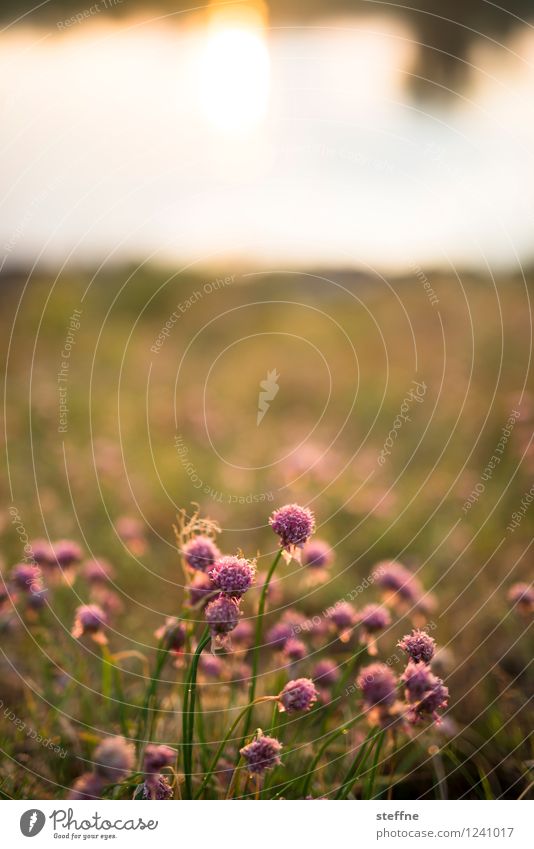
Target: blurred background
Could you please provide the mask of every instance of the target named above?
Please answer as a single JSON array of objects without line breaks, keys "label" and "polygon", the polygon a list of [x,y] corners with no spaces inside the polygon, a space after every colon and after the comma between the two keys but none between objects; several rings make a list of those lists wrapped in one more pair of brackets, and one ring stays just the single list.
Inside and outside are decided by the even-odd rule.
[{"label": "blurred background", "polygon": [[[116,568],[115,588],[123,600],[114,638],[125,650],[154,645],[153,631],[164,615],[176,614],[182,594],[172,525],[177,509],[195,502],[223,526],[222,549],[271,556],[275,543],[266,522],[273,507],[295,500],[310,505],[338,558],[330,578],[317,586],[302,585],[292,568],[280,578],[284,608],[297,603],[308,616],[355,589],[381,557],[400,559],[415,571],[435,600],[433,636],[449,652],[445,671],[463,771],[456,771],[451,793],[516,797],[528,782],[532,650],[529,626],[506,601],[511,584],[531,580],[534,510],[523,504],[534,474],[531,304],[534,212],[534,0],[508,2],[506,10],[485,0],[412,2],[409,8],[387,2],[212,2],[189,11],[184,3],[117,0],[45,2],[34,7],[6,0],[0,11],[0,334],[5,366],[3,421],[7,462],[1,544],[6,568],[21,558],[21,539],[70,537],[82,544],[86,557],[107,557]],[[53,598],[66,645],[74,606],[85,599],[83,587]],[[2,698],[22,687],[7,658],[2,664]],[[23,679],[38,674],[27,646],[15,663]],[[404,792],[422,794],[427,780],[422,772]],[[504,435],[499,463],[487,468]],[[407,629],[401,622],[388,647]]]}]

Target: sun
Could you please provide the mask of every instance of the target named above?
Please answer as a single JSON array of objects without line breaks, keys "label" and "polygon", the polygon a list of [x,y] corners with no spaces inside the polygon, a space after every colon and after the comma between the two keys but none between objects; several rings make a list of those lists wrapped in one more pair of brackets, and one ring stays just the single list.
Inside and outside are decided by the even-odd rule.
[{"label": "sun", "polygon": [[202,112],[211,126],[224,133],[239,135],[252,131],[264,120],[268,108],[270,81],[270,61],[268,48],[261,29],[236,25],[218,27],[209,31],[200,56],[200,102]]}]

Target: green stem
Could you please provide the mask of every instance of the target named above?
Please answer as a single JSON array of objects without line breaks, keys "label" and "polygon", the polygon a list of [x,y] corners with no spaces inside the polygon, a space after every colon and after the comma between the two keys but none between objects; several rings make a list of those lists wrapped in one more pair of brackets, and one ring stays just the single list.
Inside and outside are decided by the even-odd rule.
[{"label": "green stem", "polygon": [[185,722],[185,734],[183,742],[183,755],[185,782],[185,798],[192,799],[192,751],[194,732],[195,700],[196,700],[196,682],[198,666],[201,654],[206,645],[211,641],[211,635],[207,626],[193,655],[185,692],[188,692],[187,709],[184,708]]},{"label": "green stem", "polygon": [[381,749],[385,738],[385,730],[382,730],[378,736],[375,749],[375,753],[370,775],[367,784],[365,795],[365,799],[372,799],[373,797],[374,784],[378,767],[378,763]]},{"label": "green stem", "polygon": [[249,689],[249,706],[247,715],[245,721],[243,736],[243,742],[249,732],[252,713],[252,707],[255,697],[257,681],[259,658],[260,649],[262,638],[263,619],[268,589],[273,575],[282,555],[283,550],[281,547],[271,564],[261,591],[255,631],[255,642],[253,650],[251,679]]},{"label": "green stem", "polygon": [[357,779],[360,772],[365,765],[375,742],[378,736],[375,732],[374,727],[368,732],[367,736],[361,745],[344,779],[335,796],[335,799],[342,799],[346,797],[350,791],[352,786]]},{"label": "green stem", "polygon": [[257,699],[251,704],[246,705],[238,715],[232,724],[223,740],[220,744],[213,758],[210,766],[204,778],[201,786],[195,798],[199,798],[204,791],[209,782],[210,778],[215,770],[220,759],[232,735],[236,729],[240,721],[253,706],[262,702],[274,700],[276,701],[277,697],[271,696],[264,696]]},{"label": "green stem", "polygon": [[137,736],[138,740],[139,758],[139,770],[141,767],[141,757],[143,746],[147,741],[147,731],[151,704],[156,694],[161,672],[169,651],[163,647],[163,639],[158,646],[157,651],[155,667],[147,690],[139,721],[139,728]]}]

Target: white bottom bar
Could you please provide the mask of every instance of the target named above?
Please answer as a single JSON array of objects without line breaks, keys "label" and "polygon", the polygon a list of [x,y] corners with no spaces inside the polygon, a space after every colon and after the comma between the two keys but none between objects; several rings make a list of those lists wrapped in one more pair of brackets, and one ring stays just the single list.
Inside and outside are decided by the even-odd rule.
[{"label": "white bottom bar", "polygon": [[394,801],[390,802],[360,801],[331,802],[327,800],[299,801],[257,801],[152,802],[114,801],[85,802],[28,801],[5,801],[1,803],[2,825],[2,845],[9,847],[28,846],[28,841],[35,836],[35,847],[60,846],[66,844],[135,847],[200,847],[210,849],[270,849],[296,846],[308,849],[319,846],[326,849],[337,841],[346,849],[365,849],[372,846],[421,848],[462,846],[518,847],[526,849],[534,844],[532,831],[533,803],[528,801]]}]

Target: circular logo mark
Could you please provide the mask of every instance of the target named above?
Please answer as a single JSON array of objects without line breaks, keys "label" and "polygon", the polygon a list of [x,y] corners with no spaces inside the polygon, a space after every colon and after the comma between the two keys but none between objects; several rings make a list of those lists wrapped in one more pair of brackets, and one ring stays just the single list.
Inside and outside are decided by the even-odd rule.
[{"label": "circular logo mark", "polygon": [[46,819],[45,814],[41,811],[37,809],[30,809],[22,814],[20,821],[20,829],[23,835],[27,837],[32,837],[38,834],[44,827]]}]

